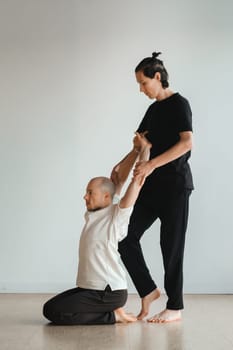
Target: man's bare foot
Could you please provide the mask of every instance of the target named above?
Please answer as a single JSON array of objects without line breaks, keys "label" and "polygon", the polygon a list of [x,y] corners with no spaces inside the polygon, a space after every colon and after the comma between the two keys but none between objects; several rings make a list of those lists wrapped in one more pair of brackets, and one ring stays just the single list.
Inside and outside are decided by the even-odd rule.
[{"label": "man's bare foot", "polygon": [[153,323],[165,323],[177,321],[181,320],[181,311],[179,310],[174,310],[166,309],[164,310],[158,314],[157,314],[146,321]]},{"label": "man's bare foot", "polygon": [[133,322],[137,321],[137,319],[134,315],[125,313],[124,309],[123,308],[119,308],[115,310],[114,309],[115,318],[117,323],[120,323]]},{"label": "man's bare foot", "polygon": [[138,316],[137,317],[138,320],[142,320],[144,317],[148,315],[149,311],[150,304],[155,300],[159,298],[161,294],[160,290],[157,288],[143,298],[141,300],[142,305],[141,310]]}]

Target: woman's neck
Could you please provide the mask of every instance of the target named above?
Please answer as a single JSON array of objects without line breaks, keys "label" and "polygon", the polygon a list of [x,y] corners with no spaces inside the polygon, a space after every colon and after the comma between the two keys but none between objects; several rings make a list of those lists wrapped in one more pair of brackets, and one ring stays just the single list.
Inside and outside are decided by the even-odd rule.
[{"label": "woman's neck", "polygon": [[157,101],[160,101],[165,99],[173,95],[174,93],[171,89],[167,88],[165,89],[161,89],[157,97],[156,98]]}]

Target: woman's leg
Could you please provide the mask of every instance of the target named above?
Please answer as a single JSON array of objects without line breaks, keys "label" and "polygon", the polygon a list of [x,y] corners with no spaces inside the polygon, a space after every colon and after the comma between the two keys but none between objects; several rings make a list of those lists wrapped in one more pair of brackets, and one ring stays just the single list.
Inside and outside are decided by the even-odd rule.
[{"label": "woman's leg", "polygon": [[178,310],[183,309],[183,261],[185,241],[185,235],[187,226],[188,218],[189,201],[190,191],[184,190],[165,202],[163,213],[160,218],[161,220],[161,240],[160,240],[165,272],[164,286],[168,297],[167,305],[167,309]]},{"label": "woman's leg", "polygon": [[141,298],[141,310],[137,317],[140,320],[147,316],[149,312],[150,304],[160,296],[160,291],[157,287],[151,276],[148,268],[145,262],[142,250],[140,243],[140,239],[145,231],[151,226],[158,216],[156,210],[157,200],[150,189],[148,190],[143,189],[139,196],[130,219],[130,222],[127,236],[119,245],[119,250],[123,261]]},{"label": "woman's leg", "polygon": [[121,255],[121,259],[126,267],[131,278],[141,298],[142,298],[148,294],[152,291],[157,288],[157,287],[152,278],[149,271],[144,258],[140,242],[140,240],[144,232],[152,225],[156,218],[156,215],[152,212],[146,206],[142,201],[138,201],[135,205],[130,220],[127,237],[119,243],[119,251]]},{"label": "woman's leg", "polygon": [[162,323],[173,322],[181,319],[181,311],[183,308],[183,260],[185,241],[185,235],[187,226],[189,197],[191,192],[187,190],[183,190],[182,192],[178,193],[174,196],[166,193],[161,201],[163,204],[162,213],[160,217],[161,221],[161,247],[163,258],[165,273],[164,284],[168,299],[166,309],[165,309],[148,320],[149,322]]}]

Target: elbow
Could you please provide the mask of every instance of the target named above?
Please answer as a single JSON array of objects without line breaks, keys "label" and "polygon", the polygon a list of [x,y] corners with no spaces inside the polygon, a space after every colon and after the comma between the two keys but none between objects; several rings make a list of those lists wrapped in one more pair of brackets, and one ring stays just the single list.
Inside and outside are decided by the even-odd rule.
[{"label": "elbow", "polygon": [[185,139],[187,140],[182,140],[180,144],[181,148],[182,155],[183,154],[184,154],[191,151],[193,148],[193,143],[192,139]]},{"label": "elbow", "polygon": [[192,150],[193,148],[193,140],[191,137],[190,139],[186,141],[185,145],[186,149],[187,152]]},{"label": "elbow", "polygon": [[193,148],[193,137],[191,132],[190,132],[185,135],[183,135],[183,139],[182,137],[181,141],[183,145],[184,151],[185,153],[191,151]]}]

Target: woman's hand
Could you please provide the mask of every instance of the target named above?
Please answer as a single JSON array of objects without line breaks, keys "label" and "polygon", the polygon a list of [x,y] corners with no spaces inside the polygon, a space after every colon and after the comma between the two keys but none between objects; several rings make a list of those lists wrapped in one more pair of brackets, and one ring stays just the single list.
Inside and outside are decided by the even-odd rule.
[{"label": "woman's hand", "polygon": [[136,163],[133,173],[134,177],[139,177],[145,178],[151,174],[153,172],[154,168],[152,166],[150,161],[141,161]]}]

